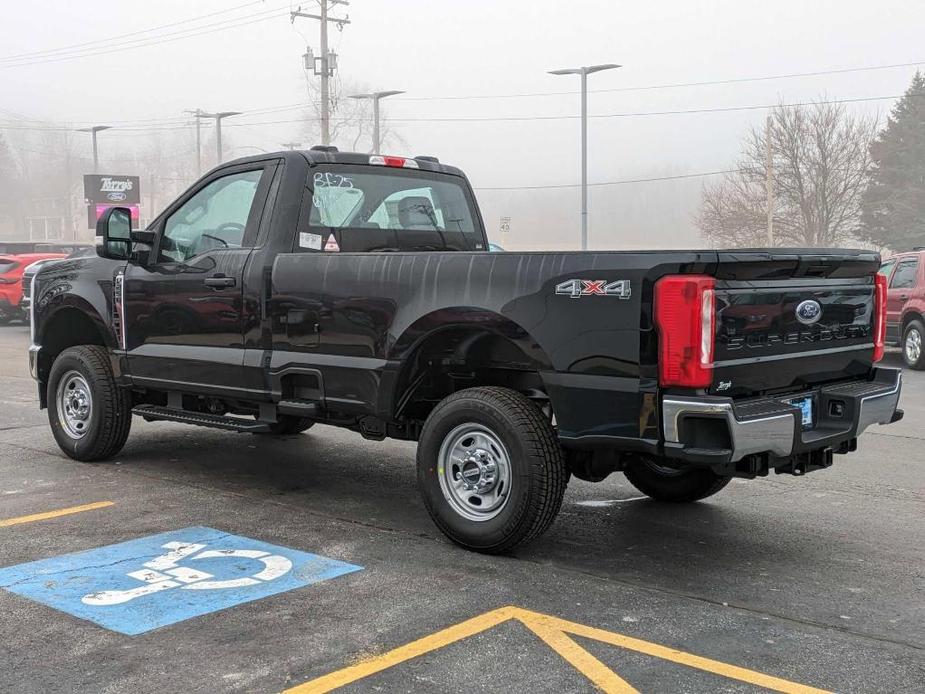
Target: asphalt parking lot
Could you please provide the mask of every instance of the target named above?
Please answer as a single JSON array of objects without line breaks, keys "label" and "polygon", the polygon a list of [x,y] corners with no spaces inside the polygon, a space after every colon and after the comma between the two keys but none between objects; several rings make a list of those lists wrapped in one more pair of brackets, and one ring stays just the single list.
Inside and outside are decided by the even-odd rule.
[{"label": "asphalt parking lot", "polygon": [[[63,457],[53,441],[26,367],[27,326],[0,327],[0,581],[1,691],[26,692],[303,691],[385,692],[610,691],[731,692],[760,691],[925,692],[925,373],[906,372],[903,393],[904,422],[865,433],[858,452],[804,478],[781,476],[733,484],[711,500],[682,508],[650,502],[617,475],[598,485],[572,480],[559,518],[544,538],[509,557],[486,557],[456,549],[435,530],[417,494],[411,444],[378,442],[326,427],[275,440],[136,419],[127,447],[113,463],[81,464]],[[187,529],[230,553],[229,538],[245,538],[262,548],[267,572],[277,549],[286,561],[311,553],[297,586],[130,634],[135,626],[171,620],[183,575],[160,593],[166,601],[138,612],[128,629],[109,628],[18,592],[28,579],[7,579],[13,566]],[[36,590],[54,591],[67,575],[67,558],[51,567]],[[152,556],[127,544],[118,567],[136,558],[138,568]],[[102,573],[116,561],[94,565]]]}]

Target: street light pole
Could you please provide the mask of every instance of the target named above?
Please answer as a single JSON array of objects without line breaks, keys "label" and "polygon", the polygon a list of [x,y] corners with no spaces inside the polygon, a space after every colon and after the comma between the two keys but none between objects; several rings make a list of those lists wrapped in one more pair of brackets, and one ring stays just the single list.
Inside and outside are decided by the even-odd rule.
[{"label": "street light pole", "polygon": [[211,118],[215,120],[216,128],[217,163],[223,162],[222,137],[221,124],[223,119],[232,116],[241,114],[241,112],[232,111],[228,111],[213,113],[209,113],[197,111],[196,118]]},{"label": "street light pole", "polygon": [[581,250],[588,250],[587,199],[587,76],[596,72],[622,67],[616,64],[599,64],[601,65],[586,66],[575,68],[561,69],[549,71],[549,74],[558,75],[564,75],[579,74],[581,79],[581,214]]},{"label": "street light pole", "polygon": [[351,99],[368,99],[372,101],[373,105],[373,148],[372,153],[379,154],[381,146],[380,127],[380,110],[379,103],[381,99],[386,97],[405,93],[404,91],[398,90],[387,90],[362,94],[350,95]]},{"label": "street light pole", "polygon": [[93,162],[93,172],[98,174],[99,168],[98,148],[97,141],[97,133],[103,130],[109,129],[113,126],[99,125],[86,128],[77,129],[81,132],[87,132],[91,133]]}]

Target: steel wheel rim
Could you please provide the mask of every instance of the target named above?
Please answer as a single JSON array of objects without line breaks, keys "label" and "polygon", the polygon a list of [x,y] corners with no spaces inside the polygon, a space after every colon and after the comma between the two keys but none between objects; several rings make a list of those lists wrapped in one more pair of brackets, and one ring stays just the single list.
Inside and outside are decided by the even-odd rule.
[{"label": "steel wheel rim", "polygon": [[438,454],[438,480],[444,497],[454,512],[468,520],[479,522],[488,521],[498,516],[506,505],[510,496],[512,475],[509,453],[497,434],[481,424],[467,423],[453,428],[445,437]]},{"label": "steel wheel rim", "polygon": [[59,422],[66,433],[73,439],[82,439],[89,431],[93,410],[92,394],[86,379],[78,372],[73,370],[66,373],[59,381],[56,393],[56,400]]},{"label": "steel wheel rim", "polygon": [[911,328],[907,334],[904,347],[905,354],[906,358],[909,363],[916,363],[922,355],[922,334],[915,328]]}]

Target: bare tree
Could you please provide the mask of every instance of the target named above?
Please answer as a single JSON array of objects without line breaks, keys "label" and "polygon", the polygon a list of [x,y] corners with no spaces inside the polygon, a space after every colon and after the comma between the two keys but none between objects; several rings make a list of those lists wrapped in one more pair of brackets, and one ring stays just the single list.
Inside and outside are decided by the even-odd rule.
[{"label": "bare tree", "polygon": [[696,222],[705,238],[714,246],[749,247],[767,246],[767,156],[768,136],[771,144],[774,244],[780,246],[832,247],[848,242],[858,226],[867,172],[870,165],[869,146],[876,133],[876,119],[849,114],[842,105],[820,101],[808,106],[779,106],[772,110],[769,128],[753,129],[746,138],[742,157],[735,170],[717,183],[705,185],[702,204]]},{"label": "bare tree", "polygon": [[[363,93],[370,90],[354,83],[344,83],[341,79],[337,78],[330,82],[330,117],[329,130],[331,142],[354,151],[372,152],[373,108],[370,100],[349,98],[351,94]],[[305,124],[302,136],[305,142],[320,142],[320,92],[314,80],[306,74],[306,82],[310,106],[304,112]],[[389,125],[385,110],[381,105],[380,120],[380,138],[383,145],[391,143],[398,147],[403,147],[407,144]]]}]

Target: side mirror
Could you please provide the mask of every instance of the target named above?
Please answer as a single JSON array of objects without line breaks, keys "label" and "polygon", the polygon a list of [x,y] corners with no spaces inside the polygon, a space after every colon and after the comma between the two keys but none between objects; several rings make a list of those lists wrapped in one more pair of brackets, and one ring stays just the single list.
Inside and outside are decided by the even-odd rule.
[{"label": "side mirror", "polygon": [[96,226],[96,245],[97,255],[104,258],[115,260],[127,260],[130,254],[131,246],[131,212],[128,208],[113,207],[106,210],[98,220]]}]

